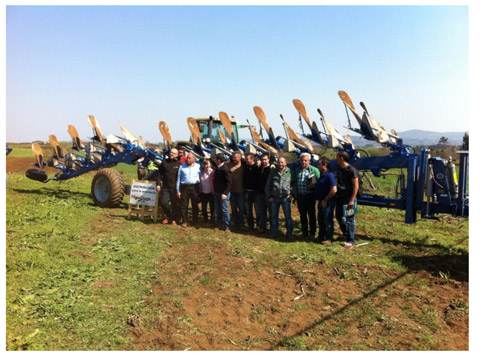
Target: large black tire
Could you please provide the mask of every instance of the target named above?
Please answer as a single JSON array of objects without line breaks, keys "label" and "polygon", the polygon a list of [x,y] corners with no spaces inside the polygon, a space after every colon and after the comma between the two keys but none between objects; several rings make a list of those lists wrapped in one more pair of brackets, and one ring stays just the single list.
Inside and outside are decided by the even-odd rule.
[{"label": "large black tire", "polygon": [[122,203],[125,193],[124,182],[120,174],[116,169],[106,168],[97,172],[92,181],[91,190],[92,197],[96,205],[103,208],[109,208],[118,207]]},{"label": "large black tire", "polygon": [[30,179],[37,181],[44,182],[48,179],[48,175],[44,171],[36,169],[28,169],[26,172],[26,176]]}]

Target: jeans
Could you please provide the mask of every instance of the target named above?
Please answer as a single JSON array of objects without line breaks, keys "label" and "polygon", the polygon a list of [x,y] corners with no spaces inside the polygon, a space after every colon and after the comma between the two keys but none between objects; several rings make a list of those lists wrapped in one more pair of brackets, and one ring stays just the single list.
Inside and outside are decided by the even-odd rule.
[{"label": "jeans", "polygon": [[315,204],[315,196],[312,192],[307,194],[298,194],[297,201],[298,208],[300,215],[302,234],[304,236],[311,235],[309,236],[314,237],[316,233],[316,227]]},{"label": "jeans", "polygon": [[[249,228],[254,228],[255,224],[255,219],[253,213],[254,204],[256,203],[256,198],[257,194],[256,191],[246,191],[245,194],[245,206],[247,221]],[[255,207],[256,210],[258,214],[258,211],[256,207]],[[257,218],[257,223],[258,221],[258,216]]]},{"label": "jeans", "polygon": [[268,229],[267,228],[267,210],[269,214],[270,212],[270,205],[267,198],[265,194],[261,194],[259,192],[257,195],[256,202],[255,206],[258,211],[258,225],[259,229],[264,230]]},{"label": "jeans", "polygon": [[238,227],[244,225],[245,197],[244,198],[245,195],[242,191],[241,193],[231,192],[230,197],[230,204],[232,211],[232,216],[234,224]]},{"label": "jeans", "polygon": [[[180,219],[180,209],[179,200],[176,193],[175,189],[161,189],[161,195],[160,204],[168,220],[170,221],[180,222],[179,217]],[[168,203],[170,199],[170,208]]]},{"label": "jeans", "polygon": [[318,216],[319,234],[318,241],[328,240],[333,240],[334,224],[334,216],[335,202],[335,198],[331,198],[327,203],[326,207],[324,209],[321,205],[321,202],[318,203]]},{"label": "jeans", "polygon": [[199,190],[199,184],[180,184],[181,200],[181,208],[183,223],[188,223],[188,206],[189,200],[191,200],[193,224],[196,225],[198,224],[198,212]]},{"label": "jeans", "polygon": [[222,199],[222,193],[216,192],[215,191],[214,196],[215,209],[217,217],[217,224],[220,229],[229,229],[230,227],[230,220],[229,205],[230,193],[227,194],[227,199],[223,200]]},{"label": "jeans", "polygon": [[[214,196],[214,194],[212,193],[201,193],[202,214],[204,223],[213,222],[215,218]],[[208,213],[208,205],[210,208],[210,218],[209,220]]]},{"label": "jeans", "polygon": [[274,202],[270,203],[271,211],[271,231],[274,235],[278,235],[279,221],[279,213],[280,205],[282,206],[284,214],[286,225],[286,235],[292,235],[293,231],[293,223],[291,215],[291,200],[286,197],[274,197]]},{"label": "jeans", "polygon": [[340,226],[343,236],[347,237],[347,242],[354,243],[355,225],[355,215],[345,217],[343,213],[343,206],[348,205],[349,199],[348,197],[346,198],[337,198],[336,205],[336,211],[335,209],[336,218]]}]

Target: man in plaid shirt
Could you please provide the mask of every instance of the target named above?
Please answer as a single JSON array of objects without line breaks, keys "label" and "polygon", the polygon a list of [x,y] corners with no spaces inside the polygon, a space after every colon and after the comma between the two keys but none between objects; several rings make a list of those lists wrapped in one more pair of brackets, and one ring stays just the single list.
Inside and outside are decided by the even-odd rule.
[{"label": "man in plaid shirt", "polygon": [[298,208],[300,215],[302,232],[302,236],[306,238],[309,234],[312,239],[315,239],[316,229],[315,198],[315,182],[320,178],[320,173],[318,169],[310,165],[310,159],[311,157],[309,153],[302,153],[300,156],[300,166],[292,172],[292,192],[297,202]]}]

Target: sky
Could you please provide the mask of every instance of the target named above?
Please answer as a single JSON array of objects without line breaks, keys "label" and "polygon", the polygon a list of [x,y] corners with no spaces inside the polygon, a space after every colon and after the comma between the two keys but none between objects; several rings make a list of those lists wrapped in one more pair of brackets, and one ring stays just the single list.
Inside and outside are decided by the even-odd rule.
[{"label": "sky", "polygon": [[[104,135],[121,135],[119,121],[132,132],[153,143],[163,141],[157,124],[166,120],[174,140],[189,139],[186,118],[213,115],[221,111],[234,116],[243,124],[248,120],[259,127],[252,106],[262,107],[275,134],[285,136],[279,114],[298,132],[298,114],[292,102],[294,98],[302,100],[311,119],[319,123],[317,108],[322,110],[326,119],[342,133],[346,134],[347,116],[337,91],[347,91],[359,112],[362,100],[371,114],[388,130],[404,131],[414,129],[443,132],[468,130],[469,60],[469,6],[6,6],[6,142],[47,140],[50,133],[65,141],[70,140],[67,130],[69,124],[74,125],[84,141],[93,135],[87,120],[88,115],[95,115]],[[247,129],[241,131],[241,137],[250,138]]]}]

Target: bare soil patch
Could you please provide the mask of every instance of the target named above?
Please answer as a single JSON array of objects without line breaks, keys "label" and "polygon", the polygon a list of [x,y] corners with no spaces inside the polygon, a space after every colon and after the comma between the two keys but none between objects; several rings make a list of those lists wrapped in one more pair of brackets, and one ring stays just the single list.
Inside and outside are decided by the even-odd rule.
[{"label": "bare soil patch", "polygon": [[[447,350],[468,350],[468,313],[459,312],[452,303],[459,300],[468,303],[468,281],[440,281],[425,270],[409,270],[403,274],[388,273],[373,266],[352,266],[354,273],[365,280],[347,280],[342,271],[317,263],[307,265],[296,262],[289,263],[283,268],[274,268],[266,262],[236,255],[225,243],[219,244],[203,239],[190,240],[189,232],[180,231],[178,236],[187,238],[183,247],[171,247],[159,263],[161,281],[153,286],[151,294],[144,302],[157,313],[148,326],[132,327],[131,333],[136,349],[189,350],[239,350],[306,349],[301,346],[288,347],[288,342],[300,338],[314,347],[325,347],[325,342],[329,342],[328,349],[352,349],[361,344],[374,349],[383,349],[378,340],[387,340],[392,349],[403,350],[413,349],[427,331],[438,342],[437,348]],[[371,275],[384,277],[376,287],[371,285]],[[411,278],[427,284],[421,291]],[[423,322],[422,317],[430,318]]]},{"label": "bare soil patch", "polygon": [[[21,172],[25,172],[29,169],[35,169],[34,163],[36,162],[34,158],[28,158],[10,157],[6,157],[6,173]],[[43,170],[47,173],[55,173],[59,171],[54,168],[48,167],[44,167]]]}]

